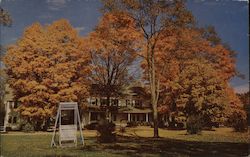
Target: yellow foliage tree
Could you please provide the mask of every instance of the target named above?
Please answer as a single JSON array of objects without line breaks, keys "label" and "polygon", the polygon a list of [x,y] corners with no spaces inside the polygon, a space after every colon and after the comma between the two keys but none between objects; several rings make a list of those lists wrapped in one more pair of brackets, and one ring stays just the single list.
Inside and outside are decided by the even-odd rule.
[{"label": "yellow foliage tree", "polygon": [[136,56],[136,52],[139,48],[140,34],[136,28],[135,21],[126,14],[120,12],[118,13],[108,13],[104,14],[94,31],[90,33],[86,40],[86,46],[91,55],[91,66],[92,72],[90,76],[92,83],[98,85],[98,89],[99,96],[106,97],[107,99],[106,103],[107,107],[106,112],[108,113],[110,102],[110,97],[118,97],[121,95],[123,87],[128,84],[132,77],[129,74],[129,68],[135,60]]},{"label": "yellow foliage tree", "polygon": [[[164,35],[156,47],[158,55],[156,59],[157,70],[160,80],[160,87],[161,93],[159,102],[161,106],[167,105],[173,112],[177,111],[178,107],[182,105],[180,112],[185,112],[186,117],[193,114],[203,114],[203,116],[207,117],[207,122],[215,121],[219,121],[227,119],[230,113],[229,110],[233,113],[233,111],[242,111],[241,103],[237,99],[235,94],[230,87],[229,80],[238,74],[235,68],[235,52],[234,52],[224,44],[221,42],[214,29],[212,32],[202,29],[193,27],[193,28],[172,29],[168,36]],[[208,88],[216,89],[217,93],[211,92],[206,92],[204,93],[202,89],[209,90]],[[199,96],[193,99],[195,93]],[[232,103],[238,107],[232,107]],[[189,105],[193,106],[191,111]],[[205,79],[207,83],[202,83]],[[180,81],[178,84],[176,87],[176,82]],[[196,73],[194,77],[192,73]],[[210,81],[210,85],[206,84]],[[206,102],[204,98],[207,98]]]},{"label": "yellow foliage tree", "polygon": [[151,97],[151,103],[153,111],[154,133],[154,137],[159,137],[158,128],[158,100],[160,92],[160,80],[157,69],[157,54],[156,45],[160,42],[164,32],[167,32],[168,29],[175,28],[181,28],[188,25],[192,25],[193,19],[192,15],[185,7],[184,1],[180,1],[176,0],[172,1],[145,0],[144,0],[103,0],[104,4],[104,11],[111,12],[123,12],[135,20],[137,28],[140,30],[141,36],[143,36],[143,50],[141,56],[145,59],[146,67],[145,65],[146,77],[149,82],[150,91]]},{"label": "yellow foliage tree", "polygon": [[88,84],[87,77],[90,73],[89,62],[90,57],[83,47],[83,41],[76,31],[67,20],[63,19],[54,22],[50,25],[43,26],[38,23],[33,24],[25,30],[23,36],[18,40],[16,44],[10,45],[4,58],[4,62],[6,67],[6,72],[8,75],[8,82],[10,86],[14,91],[14,96],[16,100],[20,101],[21,105],[19,108],[21,115],[30,121],[35,120],[39,123],[52,116],[57,108],[57,104],[61,101],[72,101],[83,102],[88,95],[87,84]]}]

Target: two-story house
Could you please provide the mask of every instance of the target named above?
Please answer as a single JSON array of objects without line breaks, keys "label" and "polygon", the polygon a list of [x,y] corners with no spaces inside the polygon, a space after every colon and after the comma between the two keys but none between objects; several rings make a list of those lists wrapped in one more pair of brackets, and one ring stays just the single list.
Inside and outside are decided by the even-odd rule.
[{"label": "two-story house", "polygon": [[[107,98],[102,96],[95,90],[95,86],[92,86],[92,90],[90,92],[90,96],[87,100],[88,104],[87,103],[87,108],[83,111],[81,116],[83,125],[87,125],[100,120],[103,115],[106,114],[108,108],[108,119],[118,125],[129,122],[152,122],[152,111],[150,103],[150,96],[145,92],[143,87],[137,86],[127,87],[126,92],[121,95],[114,97],[110,97],[109,105],[107,99]],[[18,106],[18,103],[15,101],[13,101],[13,97],[10,89],[6,97],[5,101],[5,105],[6,113],[4,123],[4,128],[9,127],[13,129],[17,128],[17,123],[19,120],[18,112],[17,114],[13,114]]]},{"label": "two-story house", "polygon": [[146,94],[146,93],[142,87],[130,87],[127,89],[127,93],[117,97],[111,97],[108,105],[107,102],[107,98],[105,97],[100,96],[100,95],[93,92],[91,93],[91,97],[88,98],[88,103],[86,112],[83,113],[83,118],[84,124],[89,124],[93,122],[95,122],[101,119],[104,114],[106,114],[107,109],[108,111],[108,119],[116,124],[118,124],[130,122],[151,122],[152,120],[152,111],[151,106],[149,101],[150,95]]}]

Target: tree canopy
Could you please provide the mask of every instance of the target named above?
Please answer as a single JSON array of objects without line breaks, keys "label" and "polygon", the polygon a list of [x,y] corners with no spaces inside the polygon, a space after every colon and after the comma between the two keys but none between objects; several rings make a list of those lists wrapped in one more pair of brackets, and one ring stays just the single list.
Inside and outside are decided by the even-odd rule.
[{"label": "tree canopy", "polygon": [[160,42],[160,38],[165,31],[167,29],[175,27],[184,27],[192,25],[193,21],[193,17],[191,13],[185,7],[185,3],[182,1],[167,1],[147,0],[143,1],[137,0],[117,0],[119,1],[111,0],[104,0],[104,11],[109,12],[120,12],[125,13],[133,19],[135,20],[137,28],[139,29],[141,34],[144,38],[142,47],[144,48],[141,55],[144,59],[146,63],[146,67],[147,78],[149,82],[151,97],[151,102],[153,110],[154,128],[154,137],[159,137],[158,132],[158,116],[157,105],[158,103],[160,82],[159,75],[156,74],[156,43]]},{"label": "tree canopy", "polygon": [[97,26],[94,31],[90,33],[86,40],[86,46],[91,56],[91,66],[92,72],[90,76],[92,83],[97,84],[103,87],[102,89],[98,89],[104,92],[105,96],[109,97],[119,93],[123,86],[127,84],[130,79],[129,71],[129,67],[134,61],[136,57],[136,52],[138,48],[139,36],[140,35],[136,29],[134,20],[124,14],[114,14],[106,13],[102,18]]},{"label": "tree canopy", "polygon": [[71,26],[67,20],[62,19],[54,22],[50,25],[43,26],[39,23],[35,23],[25,29],[23,36],[14,44],[9,47],[4,58],[4,62],[6,66],[6,72],[8,75],[8,82],[10,86],[14,91],[14,98],[23,104],[19,107],[21,115],[31,120],[34,119],[38,121],[43,120],[48,117],[51,117],[57,106],[60,101],[72,101],[83,102],[88,95],[87,90],[87,77],[91,71],[88,66],[90,57],[83,47],[83,41],[75,29]]}]

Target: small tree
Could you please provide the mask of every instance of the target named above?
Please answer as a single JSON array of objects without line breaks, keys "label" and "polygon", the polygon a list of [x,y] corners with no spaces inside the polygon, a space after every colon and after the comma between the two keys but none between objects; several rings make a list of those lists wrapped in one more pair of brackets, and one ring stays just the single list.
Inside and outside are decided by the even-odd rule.
[{"label": "small tree", "polygon": [[86,40],[87,46],[89,51],[91,55],[91,76],[90,78],[93,84],[96,84],[99,95],[107,99],[106,103],[107,107],[106,112],[106,119],[109,111],[110,99],[112,97],[117,97],[121,95],[123,87],[128,84],[132,77],[129,74],[129,68],[135,60],[136,57],[135,52],[137,50],[139,34],[138,34],[136,29],[134,20],[125,14],[116,14],[106,13],[102,18],[95,30],[96,31],[91,32]]},{"label": "small tree", "polygon": [[247,131],[247,123],[246,114],[244,110],[236,110],[230,115],[229,120],[229,122],[234,129],[235,131],[239,132],[243,132]]},{"label": "small tree", "polygon": [[246,111],[247,115],[248,126],[250,126],[250,100],[249,102],[250,98],[250,95],[249,90],[248,92],[240,94],[237,94],[243,105],[244,110]]},{"label": "small tree", "polygon": [[247,131],[247,114],[245,110],[244,109],[244,105],[236,94],[235,94],[233,89],[232,88],[228,88],[227,91],[227,95],[229,98],[229,106],[225,112],[227,116],[227,121],[229,125],[229,126],[233,127],[235,131],[237,131],[242,132]]}]

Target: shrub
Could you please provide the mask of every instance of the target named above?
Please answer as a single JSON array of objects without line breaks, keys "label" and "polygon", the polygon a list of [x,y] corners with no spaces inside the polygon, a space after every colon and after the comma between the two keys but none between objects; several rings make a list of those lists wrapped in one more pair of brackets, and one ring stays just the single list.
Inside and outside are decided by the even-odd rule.
[{"label": "shrub", "polygon": [[196,134],[201,132],[202,128],[202,120],[201,116],[196,115],[193,115],[189,116],[187,120],[187,125],[186,123],[187,127],[187,132],[190,134]]},{"label": "shrub", "polygon": [[150,122],[141,122],[141,125],[144,126],[150,126]]},{"label": "shrub", "polygon": [[30,132],[35,130],[34,126],[30,123],[27,123],[23,125],[22,130],[25,132]]},{"label": "shrub", "polygon": [[167,128],[173,130],[183,130],[187,127],[185,127],[186,122],[180,122],[174,121],[170,121],[169,123],[168,121],[168,125]]},{"label": "shrub", "polygon": [[93,123],[87,124],[85,127],[86,129],[91,130],[95,130],[97,128],[98,124],[99,123],[95,122]]},{"label": "shrub", "polygon": [[6,131],[12,131],[11,127],[7,126],[9,127],[6,127]]},{"label": "shrub", "polygon": [[138,126],[138,123],[137,123],[133,121],[129,122],[127,122],[127,127],[134,127]]},{"label": "shrub", "polygon": [[116,139],[116,134],[114,133],[115,129],[115,124],[111,122],[106,121],[108,120],[102,120],[104,121],[100,121],[100,122],[97,126],[97,130],[99,134],[99,136],[97,138],[99,142],[103,143],[107,143],[114,142]]},{"label": "shrub", "polygon": [[240,132],[248,131],[247,130],[247,120],[245,114],[246,113],[240,112],[236,112],[236,111],[230,116],[230,120],[229,118],[232,127],[233,127],[235,131]]},{"label": "shrub", "polygon": [[126,128],[127,127],[122,126],[121,126],[119,130],[119,132],[123,134],[124,132],[125,134]]}]

